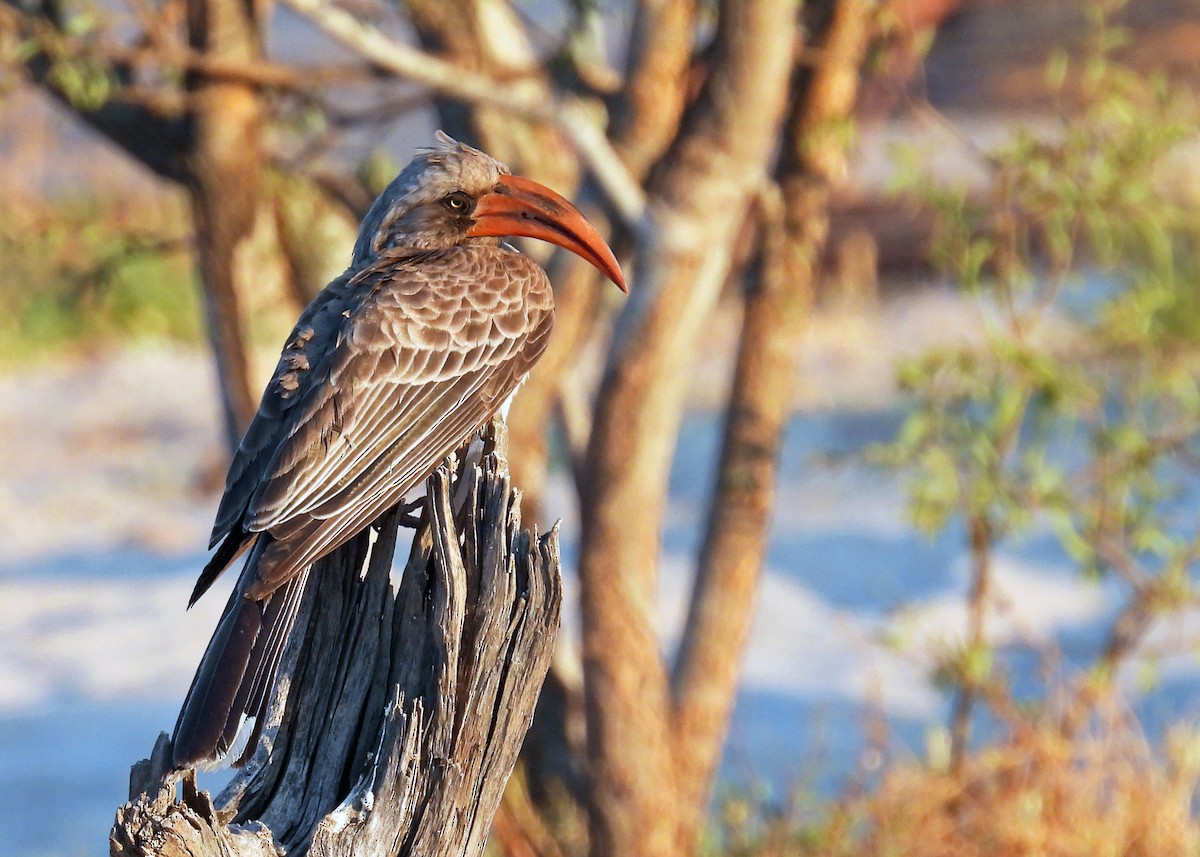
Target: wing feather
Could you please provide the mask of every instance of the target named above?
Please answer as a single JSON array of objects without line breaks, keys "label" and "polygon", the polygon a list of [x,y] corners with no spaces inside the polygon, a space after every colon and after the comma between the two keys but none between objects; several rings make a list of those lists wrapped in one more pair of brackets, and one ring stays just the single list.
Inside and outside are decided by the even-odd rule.
[{"label": "wing feather", "polygon": [[237,528],[270,458],[279,444],[281,435],[289,426],[300,402],[299,391],[306,376],[321,370],[321,360],[332,355],[321,345],[330,339],[343,318],[342,313],[351,277],[348,273],[336,279],[319,294],[301,315],[284,348],[271,380],[264,392],[259,407],[234,456],[227,475],[225,490],[217,512],[209,547],[213,547]]},{"label": "wing feather", "polygon": [[318,310],[306,312],[281,360],[255,421],[239,449],[218,517],[221,536],[240,526],[247,538],[261,531],[271,536],[246,595],[260,599],[352,536],[421,483],[442,460],[484,424],[516,388],[545,348],[553,318],[548,285],[540,268],[514,251],[467,247],[423,257],[419,263],[385,258],[352,278]]},{"label": "wing feather", "polygon": [[481,428],[520,382],[528,368],[510,364],[502,377],[490,377],[479,374],[460,376],[456,407],[427,411],[427,419],[415,427],[414,435],[399,441],[355,475],[355,479],[321,505],[293,517],[270,531],[274,539],[258,564],[258,578],[248,591],[249,598],[263,598],[296,574],[349,539],[420,484],[437,465]]}]

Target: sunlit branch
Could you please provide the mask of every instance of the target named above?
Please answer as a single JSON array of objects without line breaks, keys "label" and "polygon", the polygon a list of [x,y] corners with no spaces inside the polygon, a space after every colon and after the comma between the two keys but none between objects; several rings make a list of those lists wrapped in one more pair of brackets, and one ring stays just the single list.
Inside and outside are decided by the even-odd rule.
[{"label": "sunlit branch", "polygon": [[525,118],[549,123],[558,128],[577,150],[620,217],[632,228],[640,228],[645,214],[645,195],[639,183],[631,175],[579,100],[568,97],[545,98],[544,93],[529,90],[519,83],[504,83],[463,68],[393,39],[341,9],[317,0],[284,0],[288,6],[307,17],[329,35],[376,66],[404,79],[424,85],[446,96],[467,102],[485,104],[503,109]]}]

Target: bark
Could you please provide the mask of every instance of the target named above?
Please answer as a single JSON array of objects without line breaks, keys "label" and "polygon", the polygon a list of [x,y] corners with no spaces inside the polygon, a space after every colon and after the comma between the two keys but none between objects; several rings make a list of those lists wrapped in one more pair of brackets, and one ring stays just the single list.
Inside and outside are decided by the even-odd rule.
[{"label": "bark", "polygon": [[[504,0],[404,0],[423,47],[452,61],[457,66],[507,83],[518,96],[545,103],[551,103],[555,93],[546,68],[542,65],[513,9]],[[447,132],[480,146],[518,172],[570,195],[579,180],[579,162],[557,129],[545,121],[516,117],[508,110],[483,103],[471,103],[444,97],[435,99],[440,121]],[[545,258],[549,251],[540,249],[534,252]]]},{"label": "bark", "polygon": [[273,172],[269,180],[271,200],[277,222],[278,235],[286,267],[287,279],[294,302],[304,306],[323,288],[346,269],[357,234],[358,219],[348,207],[314,182],[301,177]]},{"label": "bark", "polygon": [[[424,45],[457,58],[453,62],[394,40],[338,9],[312,0],[285,0],[294,10],[310,18],[317,26],[381,70],[427,87],[447,99],[441,121],[453,132],[479,142],[518,169],[566,192],[575,182],[579,160],[586,163],[594,184],[625,221],[643,226],[646,202],[641,188],[584,107],[575,99],[560,95],[551,84],[549,74],[529,59],[533,54],[514,11],[503,0],[452,0],[448,3],[429,0],[405,0]],[[471,113],[450,111],[451,102],[472,105]],[[485,115],[497,118],[493,125],[480,120],[476,129],[475,120]],[[559,158],[568,139],[574,152]],[[545,251],[544,247],[529,248],[535,257]]]},{"label": "bark", "polygon": [[[685,102],[684,77],[692,53],[695,12],[694,0],[652,0],[639,5],[635,21],[625,86],[611,107],[614,119],[609,132],[615,150],[632,177],[642,182],[678,132]],[[588,356],[587,345],[611,323],[611,312],[601,296],[607,285],[594,267],[571,254],[559,253],[555,258],[556,328],[549,348],[520,391],[512,425],[514,442],[521,451],[521,480],[536,513],[546,475],[547,449],[546,428],[563,408],[563,385],[585,385],[589,393],[577,395],[574,403],[590,402],[591,376],[580,363]],[[614,234],[613,222],[597,205],[584,203],[588,218],[606,237]],[[569,454],[574,458],[586,450],[571,443],[574,433],[563,419]],[[584,413],[586,425],[579,427],[585,432],[590,429],[590,417]],[[594,189],[585,183],[584,194],[594,196]]]},{"label": "bark", "polygon": [[[234,449],[257,407],[259,384],[253,383],[246,340],[252,301],[261,306],[277,303],[291,320],[299,310],[277,273],[265,269],[280,258],[278,253],[258,252],[256,241],[278,251],[273,213],[262,191],[263,161],[262,140],[264,116],[257,90],[249,83],[191,73],[186,80],[192,106],[193,145],[188,158],[188,186],[197,240],[198,263],[205,286],[204,301],[208,330],[220,377],[226,438]],[[261,25],[255,5],[237,0],[187,0],[188,43],[195,52],[217,59],[233,62],[255,60],[261,56]]]},{"label": "bark", "polygon": [[465,102],[499,108],[509,116],[553,125],[571,144],[581,161],[585,162],[607,198],[628,222],[641,224],[645,214],[645,200],[641,188],[631,177],[589,114],[577,100],[527,88],[524,80],[502,81],[464,68],[390,37],[335,6],[315,0],[285,0],[288,6],[309,19],[327,34],[384,72],[427,87],[436,92]]},{"label": "bark", "polygon": [[696,13],[694,0],[646,0],[638,5],[633,27],[626,83],[619,102],[615,108],[613,126],[610,132],[615,148],[631,173],[640,178],[645,176],[674,140],[684,113],[688,65],[692,59]]},{"label": "bark", "polygon": [[[553,425],[562,390],[585,349],[589,338],[601,318],[602,291],[606,283],[593,276],[595,269],[588,263],[571,254],[556,254],[552,266],[552,280],[555,284],[555,330],[547,349],[518,392],[510,415],[513,447],[521,452],[515,462],[523,486],[531,486],[526,495],[529,516],[533,519],[546,524],[542,503],[549,467],[549,428]],[[597,218],[589,215],[589,220],[595,223]]]},{"label": "bark", "polygon": [[676,753],[684,806],[693,813],[689,827],[699,833],[729,721],[763,567],[777,479],[778,453],[792,398],[799,341],[813,301],[818,265],[828,230],[828,194],[845,166],[845,135],[836,132],[849,118],[854,104],[858,74],[869,31],[870,4],[865,0],[829,0],[817,5],[827,18],[811,46],[817,63],[794,82],[779,177],[787,193],[768,192],[760,274],[747,295],[734,379],[727,408],[721,456],[687,621],[673,677]]},{"label": "bark", "polygon": [[[695,0],[653,0],[639,5],[624,90],[613,100],[612,145],[633,179],[641,180],[675,137],[684,106],[684,78],[692,53]],[[601,286],[592,266],[560,251],[551,264],[556,268],[556,332],[548,351],[521,390],[511,420],[512,443],[522,453],[514,458],[515,474],[525,490],[527,514],[538,520],[541,492],[546,477],[547,431],[558,407],[561,386],[596,327],[607,321],[609,313],[598,306],[594,295]],[[466,68],[521,87],[535,97],[550,102],[554,85],[546,68],[538,64],[525,32],[508,4],[494,0],[405,0],[423,46]],[[578,160],[557,131],[546,123],[514,118],[510,112],[479,103],[469,104],[445,98],[436,100],[441,123],[453,135],[465,135],[517,170],[568,194],[581,180]],[[585,202],[587,217],[604,235],[613,232],[607,216],[596,205]],[[595,196],[595,187],[584,187],[585,197]],[[545,244],[528,249],[545,254]]]},{"label": "bark", "polygon": [[796,26],[794,3],[741,1],[721,5],[714,71],[654,187],[653,199],[658,212],[657,239],[638,256],[638,281],[621,320],[613,355],[603,383],[589,450],[582,520],[581,573],[589,755],[592,779],[591,854],[655,855],[688,853],[695,844],[684,838],[671,740],[669,688],[653,625],[654,591],[667,477],[681,416],[688,363],[698,343],[699,326],[715,302],[729,268],[729,251],[752,197],[758,192],[783,115]]},{"label": "bark", "polygon": [[268,719],[268,732],[251,762],[214,803],[185,777],[181,802],[174,799],[175,784],[161,773],[170,756],[164,735],[152,760],[134,767],[130,803],[120,808],[111,837],[112,855],[275,855],[480,855],[527,727],[551,657],[562,602],[556,531],[540,538],[520,529],[519,502],[502,464],[490,457],[483,471],[470,469],[468,502],[457,527],[451,501],[456,489],[445,469],[430,477],[429,523],[415,537],[399,592],[393,593],[389,577],[398,521],[394,510],[369,531],[315,566],[281,669]]}]

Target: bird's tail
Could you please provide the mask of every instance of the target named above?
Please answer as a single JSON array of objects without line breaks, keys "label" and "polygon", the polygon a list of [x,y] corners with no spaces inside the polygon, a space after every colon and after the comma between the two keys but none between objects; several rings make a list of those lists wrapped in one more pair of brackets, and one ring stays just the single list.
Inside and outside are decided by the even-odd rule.
[{"label": "bird's tail", "polygon": [[[202,659],[179,714],[173,737],[173,764],[178,769],[189,767],[215,767],[226,761],[234,747],[240,747],[239,737],[246,737],[245,746],[231,763],[238,767],[252,756],[262,730],[276,671],[297,612],[307,575],[305,570],[261,601],[246,599],[241,581],[235,588]],[[252,549],[240,581],[254,580],[257,563],[269,539],[260,537]]]}]

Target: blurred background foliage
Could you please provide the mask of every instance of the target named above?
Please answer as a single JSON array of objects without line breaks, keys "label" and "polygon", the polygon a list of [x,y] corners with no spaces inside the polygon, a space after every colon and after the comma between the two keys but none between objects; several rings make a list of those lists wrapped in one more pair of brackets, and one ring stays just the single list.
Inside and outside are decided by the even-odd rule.
[{"label": "blurred background foliage", "polygon": [[[1200,848],[1194,817],[1200,736],[1189,723],[1179,723],[1156,758],[1114,693],[1115,676],[1156,620],[1194,607],[1200,528],[1185,500],[1197,477],[1200,424],[1200,213],[1193,188],[1179,186],[1177,157],[1199,125],[1194,93],[1159,74],[1136,73],[1112,57],[1132,36],[1108,17],[1123,4],[1097,3],[1089,7],[1089,36],[1079,58],[1055,52],[1044,72],[1061,109],[1049,127],[1021,128],[1000,148],[973,151],[989,177],[983,194],[931,178],[925,152],[906,151],[892,192],[932,217],[931,262],[948,280],[974,298],[985,334],[979,344],[928,351],[902,365],[898,380],[912,406],[894,441],[871,449],[871,459],[907,472],[910,519],[924,533],[962,532],[971,558],[967,634],[941,652],[936,674],[955,700],[944,743],[931,742],[926,766],[890,771],[877,791],[773,853],[854,854],[1188,854]],[[1060,671],[1061,652],[1043,652],[1049,679],[1033,694],[1018,692],[987,628],[997,609],[993,587],[996,549],[1049,527],[1083,577],[1120,579],[1125,597],[1092,664],[1079,676]],[[971,751],[972,707],[987,706],[1004,738]]]},{"label": "blurred background foliage", "polygon": [[[1113,61],[1112,52],[1129,38],[1126,30],[1108,23],[1103,3],[1092,6],[1088,46],[1077,62],[1056,54],[1045,73],[1064,102],[1078,105],[1069,117],[1036,135],[1022,129],[995,151],[980,152],[990,183],[980,199],[930,181],[918,170],[898,177],[898,190],[933,212],[932,260],[959,287],[974,296],[985,327],[983,346],[926,352],[900,368],[900,380],[913,406],[895,441],[874,454],[909,471],[911,519],[929,534],[962,520],[971,557],[970,627],[962,646],[945,653],[937,671],[958,698],[952,725],[951,767],[962,766],[969,736],[971,706],[978,697],[1014,702],[985,627],[997,545],[1048,525],[1085,577],[1117,576],[1126,586],[1127,601],[1090,673],[1082,682],[1077,707],[1058,712],[1068,736],[1087,715],[1097,685],[1106,687],[1159,613],[1183,610],[1196,602],[1192,569],[1200,553],[1200,527],[1179,500],[1196,474],[1200,402],[1198,385],[1200,218],[1192,198],[1171,193],[1169,160],[1196,131],[1198,114],[1192,95],[1157,75],[1142,76]],[[1045,717],[1045,698],[1031,716]]]},{"label": "blurred background foliage", "polygon": [[24,205],[0,207],[0,266],[5,271],[4,288],[0,290],[0,364],[11,369],[24,363],[82,349],[104,348],[129,340],[162,340],[198,344],[203,340],[203,322],[184,212],[177,206],[113,205],[101,199],[70,198],[58,201],[28,200]]}]

